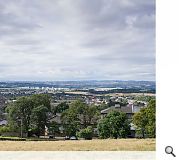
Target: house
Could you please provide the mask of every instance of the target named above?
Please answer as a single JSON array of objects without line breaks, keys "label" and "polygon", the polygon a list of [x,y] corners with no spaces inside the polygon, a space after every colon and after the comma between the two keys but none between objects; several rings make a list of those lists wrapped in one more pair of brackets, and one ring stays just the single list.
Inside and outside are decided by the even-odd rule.
[{"label": "house", "polygon": [[115,106],[112,106],[108,108],[101,111],[101,118],[103,118],[110,112],[114,110],[117,111],[121,112],[126,113],[126,114],[128,118],[128,119],[132,119],[132,117],[134,113],[134,108],[133,104],[129,104],[125,106],[120,106],[120,104],[115,104]]}]

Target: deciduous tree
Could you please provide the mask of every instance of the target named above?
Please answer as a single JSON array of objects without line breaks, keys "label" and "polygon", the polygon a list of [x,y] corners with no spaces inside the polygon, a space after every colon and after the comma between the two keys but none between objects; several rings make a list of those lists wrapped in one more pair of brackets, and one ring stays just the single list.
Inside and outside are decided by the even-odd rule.
[{"label": "deciduous tree", "polygon": [[120,138],[126,138],[128,135],[130,131],[130,127],[126,114],[121,112],[115,111],[111,111],[113,112],[108,113],[108,115],[99,122],[98,126],[99,136],[102,138]]},{"label": "deciduous tree", "polygon": [[151,100],[148,104],[147,108],[143,108],[139,111],[141,112],[136,113],[133,117],[133,123],[136,125],[137,129],[135,130],[140,131],[141,135],[142,133],[143,138],[148,137],[155,137],[156,135],[156,102],[153,98],[153,100]]}]

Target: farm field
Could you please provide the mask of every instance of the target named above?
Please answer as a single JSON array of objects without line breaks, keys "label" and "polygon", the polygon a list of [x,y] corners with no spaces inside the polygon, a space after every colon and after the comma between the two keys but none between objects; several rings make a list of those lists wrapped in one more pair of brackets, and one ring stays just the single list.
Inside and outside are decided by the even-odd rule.
[{"label": "farm field", "polygon": [[70,140],[65,141],[61,140],[62,141],[0,141],[0,151],[155,151],[155,139],[110,139],[102,140],[96,139],[94,140],[80,140],[68,141]]},{"label": "farm field", "polygon": [[154,96],[157,94],[151,93],[108,93],[110,94],[105,94],[105,96],[115,96],[113,97],[122,96]]}]

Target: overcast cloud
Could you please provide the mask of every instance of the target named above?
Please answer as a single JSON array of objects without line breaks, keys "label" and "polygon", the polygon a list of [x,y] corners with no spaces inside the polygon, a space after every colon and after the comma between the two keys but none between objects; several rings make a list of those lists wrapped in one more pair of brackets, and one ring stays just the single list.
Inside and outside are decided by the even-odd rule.
[{"label": "overcast cloud", "polygon": [[0,0],[0,80],[88,80],[95,79],[99,80],[103,79],[130,80],[155,80],[155,0]]}]

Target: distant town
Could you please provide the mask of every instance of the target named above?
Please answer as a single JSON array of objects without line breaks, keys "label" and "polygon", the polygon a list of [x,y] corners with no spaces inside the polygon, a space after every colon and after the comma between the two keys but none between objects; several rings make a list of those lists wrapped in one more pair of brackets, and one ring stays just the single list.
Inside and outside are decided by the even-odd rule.
[{"label": "distant town", "polygon": [[52,97],[51,101],[53,105],[57,105],[62,102],[67,102],[69,103],[78,99],[82,100],[88,104],[93,104],[97,106],[103,104],[108,104],[110,99],[116,102],[123,97],[124,98],[129,99],[129,101],[138,99],[138,97],[147,96],[155,96],[155,82],[153,81],[112,81],[66,81],[44,82],[38,82],[16,81],[0,82],[0,108],[4,108],[6,104],[16,100],[18,97],[25,96],[29,96],[35,94],[48,94]]},{"label": "distant town", "polygon": [[110,81],[64,81],[44,82],[32,82],[22,81],[10,82],[12,81],[4,82],[0,82],[0,95],[7,97],[19,96],[35,94],[44,93],[56,94],[57,93],[66,93],[68,96],[68,91],[70,95],[71,91],[78,94],[78,93],[87,94],[93,94],[124,93],[155,93],[155,82],[153,81],[112,81],[108,80]]}]

